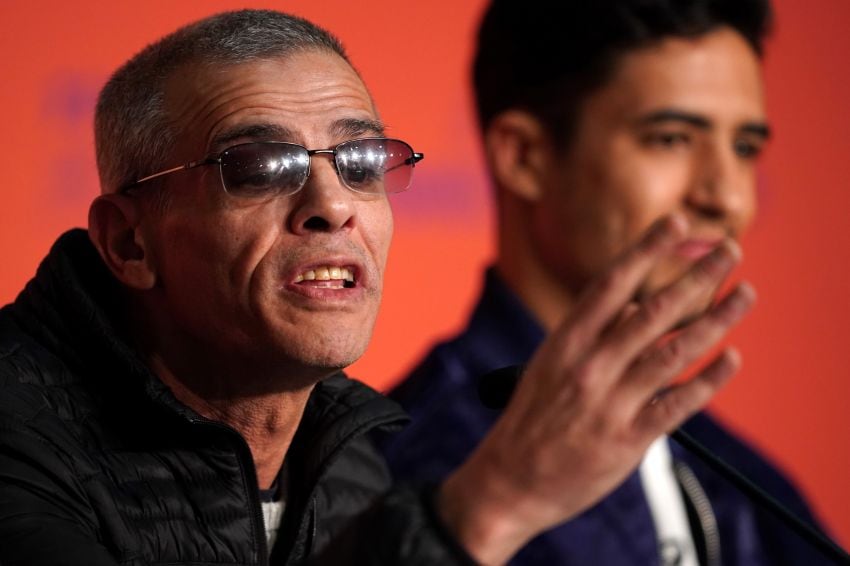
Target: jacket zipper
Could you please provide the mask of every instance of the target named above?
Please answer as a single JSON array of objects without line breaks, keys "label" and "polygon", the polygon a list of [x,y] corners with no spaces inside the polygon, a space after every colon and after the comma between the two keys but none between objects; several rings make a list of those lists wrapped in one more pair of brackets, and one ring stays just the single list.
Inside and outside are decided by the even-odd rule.
[{"label": "jacket zipper", "polygon": [[695,475],[689,466],[683,462],[677,460],[674,465],[674,472],[683,491],[692,505],[696,515],[705,545],[706,557],[706,566],[721,566],[721,543],[716,518],[708,498]]},{"label": "jacket zipper", "polygon": [[269,554],[266,537],[264,520],[259,495],[259,488],[252,456],[249,445],[239,433],[227,425],[203,418],[191,418],[191,424],[198,426],[203,426],[224,431],[235,437],[239,452],[237,457],[248,494],[251,513],[252,528],[257,545],[254,549],[257,553],[257,563],[262,566],[269,566]]},{"label": "jacket zipper", "polygon": [[[317,469],[317,473],[309,485],[308,492],[308,506],[295,531],[295,537],[306,528],[307,532],[307,538],[304,557],[310,557],[316,536],[318,525],[316,490],[325,473],[333,464],[349,443],[358,437],[382,426],[396,422],[400,420],[398,415],[383,415],[369,419],[353,429],[345,436],[339,439],[333,449],[329,451],[328,455]],[[292,563],[292,548],[290,548],[283,563],[288,565]]]}]

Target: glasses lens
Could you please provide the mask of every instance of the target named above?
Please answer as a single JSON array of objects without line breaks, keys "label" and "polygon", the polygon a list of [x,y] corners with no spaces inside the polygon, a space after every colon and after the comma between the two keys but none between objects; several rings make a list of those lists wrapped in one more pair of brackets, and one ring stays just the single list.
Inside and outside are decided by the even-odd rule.
[{"label": "glasses lens", "polygon": [[280,142],[241,144],[228,149],[221,155],[221,172],[223,185],[227,192],[236,196],[257,197],[295,193],[303,186],[309,173],[309,156],[306,149],[298,145]]},{"label": "glasses lens", "polygon": [[335,160],[341,178],[347,187],[358,192],[374,194],[392,193],[407,190],[411,180],[414,162],[412,148],[404,142],[399,140],[379,138],[367,138],[340,143],[336,148]]}]

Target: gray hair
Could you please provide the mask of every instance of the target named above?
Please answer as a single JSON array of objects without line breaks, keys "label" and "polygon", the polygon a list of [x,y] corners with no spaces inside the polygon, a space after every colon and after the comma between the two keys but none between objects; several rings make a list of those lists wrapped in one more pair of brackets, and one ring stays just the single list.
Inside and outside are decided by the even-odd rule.
[{"label": "gray hair", "polygon": [[172,73],[188,64],[236,64],[279,57],[306,50],[324,50],[338,55],[350,63],[340,42],[328,32],[301,18],[270,10],[243,10],[218,14],[188,25],[147,46],[116,71],[100,92],[95,114],[95,145],[102,193],[112,193],[142,177],[174,164],[165,162],[173,151],[177,133],[172,130],[164,105],[166,82]]}]

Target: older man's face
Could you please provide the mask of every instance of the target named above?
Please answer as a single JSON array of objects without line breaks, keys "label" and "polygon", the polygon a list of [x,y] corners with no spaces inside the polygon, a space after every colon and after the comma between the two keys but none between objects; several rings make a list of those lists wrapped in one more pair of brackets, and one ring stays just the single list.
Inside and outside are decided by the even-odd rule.
[{"label": "older man's face", "polygon": [[656,220],[675,211],[688,217],[692,228],[687,240],[651,273],[645,292],[669,283],[725,236],[738,237],[751,221],[755,211],[756,161],[766,137],[765,115],[758,58],[742,36],[729,28],[722,28],[694,39],[672,38],[622,56],[612,78],[583,102],[572,146],[554,162],[541,206],[537,207],[533,237],[542,263],[559,283],[577,291]]},{"label": "older man's face", "polygon": [[[341,184],[330,159],[320,154],[312,158],[312,172],[305,186],[295,195],[266,198],[239,198],[224,192],[216,164],[169,175],[167,181],[172,203],[161,217],[148,219],[147,229],[155,243],[153,253],[163,308],[169,318],[167,334],[216,355],[223,354],[277,366],[287,364],[297,370],[324,370],[344,367],[360,357],[368,343],[381,298],[382,281],[393,225],[387,197],[356,194]],[[381,135],[377,115],[364,84],[348,64],[337,55],[311,50],[279,59],[227,67],[193,68],[177,74],[168,85],[166,105],[180,135],[173,164],[195,160],[242,142],[275,140],[298,143],[310,149],[330,147],[351,138]],[[331,281],[300,280],[307,271],[320,273],[327,268]],[[343,267],[354,277],[354,284],[345,284]]]}]

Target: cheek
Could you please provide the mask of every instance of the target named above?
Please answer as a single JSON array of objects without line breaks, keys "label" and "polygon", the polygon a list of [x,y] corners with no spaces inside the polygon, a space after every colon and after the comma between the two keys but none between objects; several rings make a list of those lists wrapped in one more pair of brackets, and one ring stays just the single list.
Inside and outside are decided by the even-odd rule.
[{"label": "cheek", "polygon": [[764,179],[754,165],[745,177],[743,184],[742,204],[740,212],[733,220],[736,234],[741,234],[748,228],[757,217],[759,206],[763,197],[766,188]]},{"label": "cheek", "polygon": [[611,162],[620,164],[611,168],[608,183],[609,189],[606,193],[608,201],[606,207],[619,215],[621,248],[634,242],[657,220],[664,216],[683,209],[687,193],[691,180],[691,173],[688,161],[680,156],[660,155],[633,147],[627,156],[623,155]]},{"label": "cheek", "polygon": [[388,198],[373,203],[361,213],[361,227],[366,247],[374,262],[378,274],[381,278],[384,273],[394,230],[394,221],[391,207]]},{"label": "cheek", "polygon": [[260,229],[262,213],[256,212],[252,214],[235,214],[211,216],[202,224],[187,218],[175,220],[165,233],[166,256],[168,260],[167,273],[175,286],[186,287],[196,298],[214,301],[222,306],[236,298],[245,298],[259,265],[277,237],[275,229]]},{"label": "cheek", "polygon": [[635,241],[656,221],[662,217],[683,209],[684,205],[686,180],[678,175],[665,175],[663,171],[656,174],[650,174],[643,177],[636,177],[629,193],[622,195],[624,214],[627,219],[627,231],[631,241]]},{"label": "cheek", "polygon": [[577,250],[578,259],[584,264],[593,265],[606,263],[635,239],[637,235],[660,214],[660,210],[670,208],[669,191],[665,190],[667,183],[663,177],[654,174],[635,160],[633,155],[620,156],[614,150],[591,156],[575,164],[575,174],[563,182],[560,195],[556,202],[547,203],[548,215],[555,215],[551,222],[557,223],[559,230],[572,240],[566,244]]},{"label": "cheek", "polygon": [[682,208],[688,180],[687,168],[680,162],[659,163],[657,159],[642,154],[633,147],[619,148],[615,145],[608,150],[588,154],[564,168],[565,174],[539,208],[535,228],[538,246],[545,250],[546,260],[550,265],[562,265],[561,270],[573,271],[575,275],[592,276],[605,267],[619,254],[635,242],[652,223],[661,217]]}]

